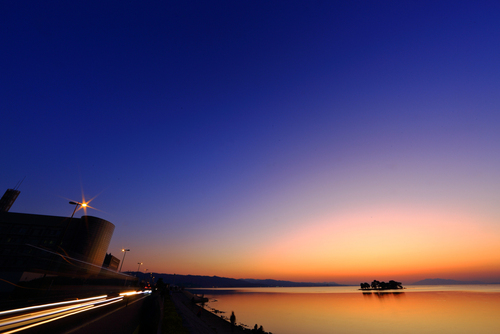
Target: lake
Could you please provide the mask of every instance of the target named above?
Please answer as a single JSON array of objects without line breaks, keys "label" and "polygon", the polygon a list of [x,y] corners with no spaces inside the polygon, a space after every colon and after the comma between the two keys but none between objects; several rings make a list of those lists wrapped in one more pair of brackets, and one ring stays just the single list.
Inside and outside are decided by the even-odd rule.
[{"label": "lake", "polygon": [[357,286],[341,287],[281,288],[247,288],[190,290],[196,293],[204,293],[209,300],[205,307],[210,310],[220,310],[228,318],[233,310],[238,323],[244,324],[251,328],[256,324],[264,326],[264,330],[276,334],[302,334],[306,333],[321,334],[339,333],[343,334],[376,333],[419,333],[453,333],[498,334],[500,330],[500,285],[486,285],[415,286],[408,286],[403,290],[395,290],[380,292],[361,292]]}]

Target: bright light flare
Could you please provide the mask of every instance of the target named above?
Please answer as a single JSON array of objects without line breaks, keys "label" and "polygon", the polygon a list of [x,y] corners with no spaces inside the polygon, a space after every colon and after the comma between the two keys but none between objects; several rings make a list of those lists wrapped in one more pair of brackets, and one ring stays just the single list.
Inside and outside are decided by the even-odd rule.
[{"label": "bright light flare", "polygon": [[151,290],[146,290],[144,291],[133,291],[121,293],[118,295],[123,296],[137,295],[140,294],[151,293]]},{"label": "bright light flare", "polygon": [[85,196],[83,190],[83,186],[82,189],[82,197],[81,201],[76,201],[69,199],[67,199],[73,203],[70,204],[76,204],[77,206],[76,211],[74,212],[81,210],[83,208],[85,216],[87,213],[86,211],[88,207],[89,208],[98,211],[102,211],[94,207],[90,206],[90,202],[92,202],[99,194],[95,196],[88,200],[85,199]]}]

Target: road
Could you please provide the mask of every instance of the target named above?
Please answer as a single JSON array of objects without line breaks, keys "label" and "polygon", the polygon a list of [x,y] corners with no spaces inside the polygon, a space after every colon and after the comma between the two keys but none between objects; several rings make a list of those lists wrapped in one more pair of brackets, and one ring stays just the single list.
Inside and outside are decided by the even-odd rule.
[{"label": "road", "polygon": [[[36,321],[30,321],[35,324],[44,323],[30,328],[25,329],[20,332],[24,334],[45,333],[83,334],[87,333],[98,334],[110,333],[129,334],[151,334],[156,333],[157,326],[161,317],[161,310],[160,299],[158,295],[144,294],[128,296],[124,298],[119,297],[114,300],[110,296],[105,300],[110,302],[103,302],[99,305],[78,308],[85,311],[76,314],[62,313],[62,318],[50,316],[46,316]],[[13,333],[22,326],[5,329],[6,327],[0,329],[1,333]],[[26,313],[21,316],[28,317],[36,313],[35,311],[29,311],[32,313]],[[44,310],[44,312],[49,312],[57,307],[52,307],[48,310]],[[49,322],[43,323],[47,318]],[[29,319],[25,324],[29,324]]]}]

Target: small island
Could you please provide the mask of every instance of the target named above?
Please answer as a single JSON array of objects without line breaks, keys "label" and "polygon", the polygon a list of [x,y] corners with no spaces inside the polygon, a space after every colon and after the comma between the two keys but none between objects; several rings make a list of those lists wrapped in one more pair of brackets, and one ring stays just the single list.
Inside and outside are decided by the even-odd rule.
[{"label": "small island", "polygon": [[364,282],[366,283],[360,283],[361,289],[359,290],[385,290],[400,289],[404,289],[401,282],[397,282],[391,279],[388,283],[384,282],[380,282],[376,280],[374,280],[371,284]]}]

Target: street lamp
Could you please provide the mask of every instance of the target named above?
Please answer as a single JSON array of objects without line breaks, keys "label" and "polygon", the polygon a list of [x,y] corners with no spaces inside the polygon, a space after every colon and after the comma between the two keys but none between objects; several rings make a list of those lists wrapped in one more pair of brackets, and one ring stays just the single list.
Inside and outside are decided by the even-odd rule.
[{"label": "street lamp", "polygon": [[84,208],[87,207],[87,203],[82,203],[73,201],[69,201],[69,204],[75,205],[75,208],[72,214],[70,219],[72,219],[74,215],[78,208],[78,206],[80,206]]},{"label": "street lamp", "polygon": [[122,253],[123,251],[124,253],[122,261],[119,272],[121,272],[125,257],[126,253],[127,252],[131,250],[129,249],[122,249]]},{"label": "street lamp", "polygon": [[138,270],[137,270],[139,273],[140,266],[144,263],[140,262],[138,264]]}]

